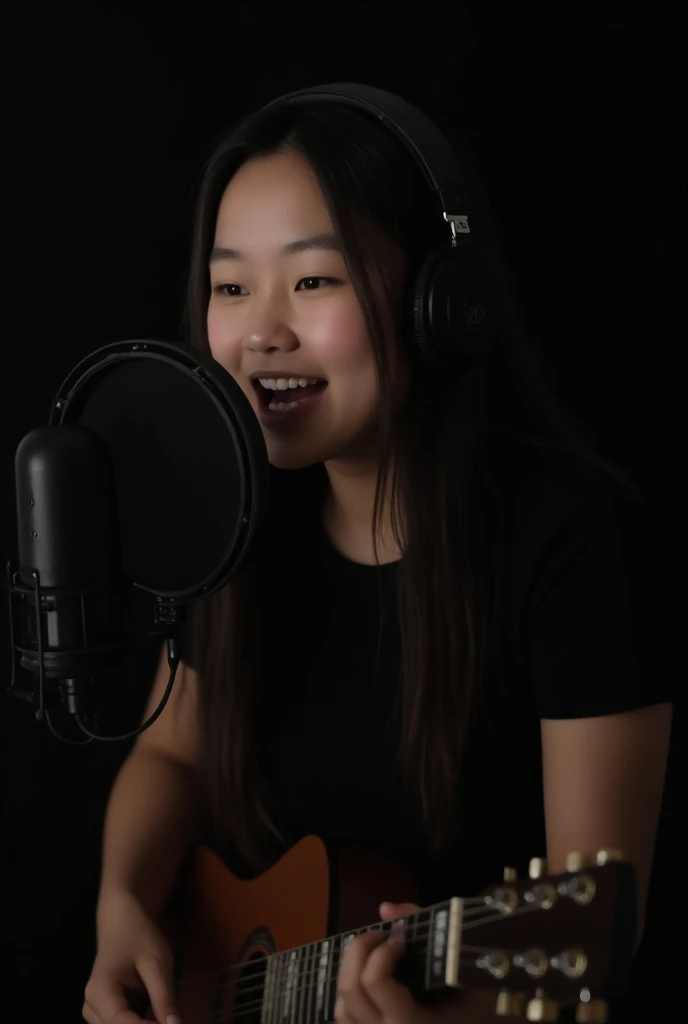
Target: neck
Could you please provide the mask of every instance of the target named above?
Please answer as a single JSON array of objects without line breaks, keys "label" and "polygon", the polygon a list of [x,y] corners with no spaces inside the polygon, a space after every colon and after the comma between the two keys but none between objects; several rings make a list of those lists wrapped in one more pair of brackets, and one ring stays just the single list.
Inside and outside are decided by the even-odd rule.
[{"label": "neck", "polygon": [[[267,959],[260,1002],[260,1019],[269,1022],[305,1020],[319,1023],[333,1021],[339,967],[348,942],[356,935],[372,930],[389,932],[392,921],[346,933],[342,933],[314,943],[271,955]],[[463,908],[461,899],[450,899],[402,919],[407,949],[407,982],[416,996],[457,986]],[[248,991],[256,993],[256,985]]]},{"label": "neck", "polygon": [[[326,529],[331,540],[342,553],[353,560],[365,564],[376,564],[373,537],[373,515],[378,473],[377,461],[371,460],[354,463],[331,461],[325,464],[329,482],[329,489],[324,512]],[[381,518],[381,533],[378,540],[378,559],[383,563],[399,560],[402,553],[393,536],[391,511],[387,497]]]}]

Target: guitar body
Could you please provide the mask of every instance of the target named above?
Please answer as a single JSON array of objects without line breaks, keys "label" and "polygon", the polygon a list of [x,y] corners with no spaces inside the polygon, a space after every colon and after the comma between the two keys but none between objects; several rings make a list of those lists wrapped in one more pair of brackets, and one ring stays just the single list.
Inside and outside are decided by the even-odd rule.
[{"label": "guitar body", "polygon": [[[416,902],[416,886],[411,873],[404,864],[382,854],[353,847],[327,848],[319,838],[310,835],[299,842],[265,873],[250,881],[240,880],[231,873],[217,855],[207,848],[197,847],[179,896],[169,936],[180,966],[177,988],[179,1012],[185,1024],[207,1024],[219,1017],[229,1022],[234,1014],[245,1024],[264,1023],[255,993],[256,984],[250,980],[261,957],[317,942],[336,932],[353,931],[379,920],[379,901]],[[241,965],[247,968],[243,971],[226,970]]]}]

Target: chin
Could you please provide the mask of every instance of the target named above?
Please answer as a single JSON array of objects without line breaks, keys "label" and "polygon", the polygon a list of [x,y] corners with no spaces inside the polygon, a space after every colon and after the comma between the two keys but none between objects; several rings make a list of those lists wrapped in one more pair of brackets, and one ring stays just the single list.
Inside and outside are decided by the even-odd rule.
[{"label": "chin", "polygon": [[368,457],[375,448],[374,439],[374,428],[367,422],[342,425],[345,429],[328,428],[324,422],[320,424],[316,421],[307,424],[303,422],[287,432],[267,429],[262,424],[269,462],[275,469],[294,470],[305,469],[315,465],[336,461],[357,462]]},{"label": "chin", "polygon": [[265,437],[269,464],[278,470],[295,470],[304,469],[323,462],[328,455],[324,452],[319,450],[313,445],[300,444],[294,440],[286,440],[276,443],[274,437]]},{"label": "chin", "polygon": [[307,439],[287,438],[277,440],[272,436],[265,436],[269,464],[277,469],[286,470],[297,470],[304,469],[338,459],[345,459],[350,455],[348,446],[343,448],[335,444],[314,443],[314,438]]},{"label": "chin", "polygon": [[299,458],[296,453],[289,454],[285,453],[281,453],[278,455],[269,454],[269,462],[272,467],[282,470],[299,470],[311,467],[322,462],[324,460],[318,459]]}]

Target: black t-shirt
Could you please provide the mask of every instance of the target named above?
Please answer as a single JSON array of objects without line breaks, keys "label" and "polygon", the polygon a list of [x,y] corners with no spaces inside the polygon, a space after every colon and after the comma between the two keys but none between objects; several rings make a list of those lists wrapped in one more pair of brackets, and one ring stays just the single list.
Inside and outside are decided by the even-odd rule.
[{"label": "black t-shirt", "polygon": [[[292,522],[308,522],[308,529],[280,541],[296,545],[300,555],[290,573],[266,571],[270,588],[261,617],[260,642],[263,662],[259,756],[270,812],[291,843],[308,834],[373,846],[402,856],[416,865],[423,905],[454,895],[470,895],[499,878],[506,863],[525,872],[529,858],[546,852],[542,790],[540,720],[607,715],[672,699],[674,681],[664,663],[664,577],[658,568],[656,530],[646,506],[605,471],[568,454],[503,436],[493,447],[493,470],[499,482],[504,512],[502,591],[497,638],[462,773],[457,811],[458,840],[441,855],[432,856],[416,797],[403,789],[395,764],[399,733],[400,649],[395,612],[395,563],[379,567],[354,564],[332,547],[317,516],[293,515]],[[381,608],[384,612],[381,649],[377,647]]]}]

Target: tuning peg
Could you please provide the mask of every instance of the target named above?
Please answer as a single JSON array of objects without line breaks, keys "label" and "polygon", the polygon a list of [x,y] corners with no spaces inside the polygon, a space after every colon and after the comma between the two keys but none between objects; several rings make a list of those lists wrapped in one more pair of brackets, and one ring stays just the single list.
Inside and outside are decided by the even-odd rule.
[{"label": "tuning peg", "polygon": [[566,870],[569,872],[576,872],[586,867],[592,866],[595,862],[595,858],[589,854],[577,851],[573,851],[568,853],[566,860]]},{"label": "tuning peg", "polygon": [[614,849],[604,849],[597,851],[596,862],[599,867],[609,862],[616,861],[623,861],[624,857],[621,851]]},{"label": "tuning peg", "polygon": [[592,999],[585,1002],[580,1002],[576,1010],[575,1021],[579,1024],[607,1024],[608,1018],[608,1007],[606,1001],[599,999]]},{"label": "tuning peg", "polygon": [[498,993],[496,1005],[496,1015],[507,1017],[519,1017],[524,1014],[526,997],[523,993],[511,991],[504,989]]},{"label": "tuning peg", "polygon": [[529,1001],[526,1010],[526,1016],[529,1021],[534,1021],[557,1022],[560,1010],[559,1006],[555,1001],[542,996],[537,996]]},{"label": "tuning peg", "polygon": [[539,879],[547,873],[547,862],[545,858],[531,858],[529,865],[529,875],[530,879]]},{"label": "tuning peg", "polygon": [[511,883],[518,881],[518,874],[516,869],[512,867],[504,867],[503,878],[504,882]]}]

